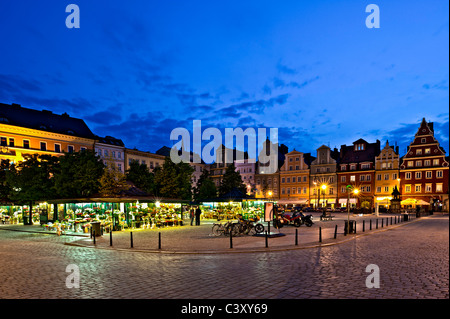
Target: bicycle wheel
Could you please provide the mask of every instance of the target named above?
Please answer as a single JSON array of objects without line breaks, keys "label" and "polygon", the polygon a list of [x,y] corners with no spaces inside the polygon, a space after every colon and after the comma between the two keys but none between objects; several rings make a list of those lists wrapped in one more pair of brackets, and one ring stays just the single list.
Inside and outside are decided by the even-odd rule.
[{"label": "bicycle wheel", "polygon": [[242,232],[242,225],[240,224],[232,224],[231,227],[232,234],[233,236],[237,236],[241,234]]},{"label": "bicycle wheel", "polygon": [[256,227],[253,225],[249,225],[249,228],[247,234],[251,236],[255,235],[257,232]]},{"label": "bicycle wheel", "polygon": [[264,232],[264,225],[259,223],[257,224],[256,224],[254,228],[255,228],[256,233],[260,233]]},{"label": "bicycle wheel", "polygon": [[215,224],[212,228],[212,234],[215,236],[220,236],[223,231],[221,229],[221,225],[219,224]]}]

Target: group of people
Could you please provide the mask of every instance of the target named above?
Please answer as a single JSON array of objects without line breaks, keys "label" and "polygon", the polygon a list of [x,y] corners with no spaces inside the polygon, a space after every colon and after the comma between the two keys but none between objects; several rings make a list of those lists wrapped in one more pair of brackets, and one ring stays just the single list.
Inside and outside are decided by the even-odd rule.
[{"label": "group of people", "polygon": [[200,220],[201,210],[199,206],[192,206],[190,210],[191,226],[193,226],[194,220],[195,218],[195,225],[198,226],[200,225]]}]

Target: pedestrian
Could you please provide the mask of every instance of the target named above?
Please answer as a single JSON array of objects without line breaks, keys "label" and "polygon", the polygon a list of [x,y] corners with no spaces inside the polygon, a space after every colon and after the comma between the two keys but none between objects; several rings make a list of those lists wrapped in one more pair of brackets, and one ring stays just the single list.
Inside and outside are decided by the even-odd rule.
[{"label": "pedestrian", "polygon": [[201,210],[199,206],[198,205],[195,212],[196,222],[196,226],[199,226],[200,224],[200,220]]},{"label": "pedestrian", "polygon": [[193,226],[194,218],[195,218],[195,214],[194,207],[191,207],[190,212],[191,226]]}]

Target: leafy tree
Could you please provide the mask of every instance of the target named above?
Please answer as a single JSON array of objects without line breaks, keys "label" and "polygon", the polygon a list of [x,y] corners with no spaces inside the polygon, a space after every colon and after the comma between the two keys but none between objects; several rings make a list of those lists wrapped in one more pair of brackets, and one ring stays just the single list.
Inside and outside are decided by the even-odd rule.
[{"label": "leafy tree", "polygon": [[10,200],[10,194],[12,190],[11,186],[7,183],[6,176],[6,175],[10,168],[10,165],[9,160],[3,160],[3,158],[0,162],[0,202],[9,202]]},{"label": "leafy tree", "polygon": [[100,179],[105,169],[104,165],[100,158],[91,150],[86,150],[81,152],[67,153],[59,159],[59,163],[55,177],[55,186],[59,197],[66,198],[71,198],[88,197],[98,192],[100,188]]},{"label": "leafy tree", "polygon": [[30,206],[28,224],[31,224],[31,218],[32,206],[35,201],[47,200],[55,198],[55,191],[54,178],[53,178],[58,161],[58,158],[48,155],[36,155],[29,156],[22,162],[11,165],[9,170],[6,173],[6,181],[11,189],[10,196],[11,200],[19,204],[27,204]]},{"label": "leafy tree", "polygon": [[104,196],[118,196],[124,191],[128,190],[130,187],[127,183],[126,179],[126,175],[117,169],[113,162],[107,161],[106,166],[100,179],[100,194]]},{"label": "leafy tree", "polygon": [[155,194],[155,179],[154,175],[148,168],[146,164],[141,164],[137,161],[132,161],[129,168],[126,173],[126,179],[134,184],[135,186],[149,194]]},{"label": "leafy tree", "polygon": [[187,200],[191,200],[192,196],[191,183],[191,177],[193,172],[193,168],[189,164],[181,162],[177,164],[173,163],[170,157],[166,157],[165,161],[161,168],[155,171],[155,176],[156,192],[158,196],[170,198],[175,198]]},{"label": "leafy tree", "polygon": [[210,173],[209,171],[205,169],[197,182],[197,184],[193,192],[193,197],[196,202],[199,202],[208,199],[215,198],[217,195],[217,189],[213,181],[210,177]]},{"label": "leafy tree", "polygon": [[219,187],[219,195],[221,196],[226,194],[231,191],[235,188],[239,189],[243,194],[246,194],[247,190],[246,186],[243,182],[240,174],[236,169],[234,163],[231,163],[227,168],[224,175],[223,176],[221,183]]}]

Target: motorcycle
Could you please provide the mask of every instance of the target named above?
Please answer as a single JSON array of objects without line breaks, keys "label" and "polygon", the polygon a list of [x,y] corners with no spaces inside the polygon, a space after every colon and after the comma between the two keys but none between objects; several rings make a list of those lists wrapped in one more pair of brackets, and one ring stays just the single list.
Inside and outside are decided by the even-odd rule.
[{"label": "motorcycle", "polygon": [[304,224],[308,227],[310,227],[314,224],[312,220],[313,219],[311,214],[307,215],[304,215],[304,214],[300,212],[300,216],[302,221],[302,224]]},{"label": "motorcycle", "polygon": [[293,225],[296,227],[300,227],[303,223],[302,219],[300,214],[294,212],[292,215],[281,213],[278,216],[278,217],[273,220],[273,225],[277,228],[281,228],[285,225]]}]

